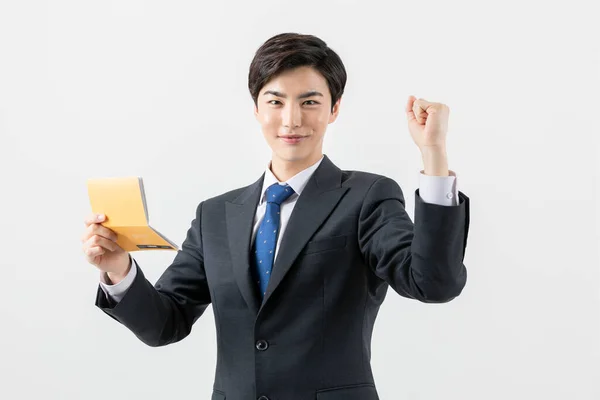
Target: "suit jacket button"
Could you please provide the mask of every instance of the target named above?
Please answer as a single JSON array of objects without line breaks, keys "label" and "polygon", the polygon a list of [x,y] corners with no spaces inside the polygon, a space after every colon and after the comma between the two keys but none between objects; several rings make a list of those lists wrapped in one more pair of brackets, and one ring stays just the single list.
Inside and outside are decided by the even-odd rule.
[{"label": "suit jacket button", "polygon": [[261,396],[257,399],[260,400],[268,400],[270,399],[266,396]]},{"label": "suit jacket button", "polygon": [[[259,351],[263,351],[267,349],[268,347],[269,346],[267,341],[263,340],[258,340],[256,343],[256,347]],[[259,399],[262,400],[268,400],[265,396],[265,399]]]}]

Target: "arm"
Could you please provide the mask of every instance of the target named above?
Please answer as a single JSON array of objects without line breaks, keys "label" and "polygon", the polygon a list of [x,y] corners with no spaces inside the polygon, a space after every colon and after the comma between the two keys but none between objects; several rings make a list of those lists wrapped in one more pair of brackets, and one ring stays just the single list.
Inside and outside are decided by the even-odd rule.
[{"label": "arm", "polygon": [[398,184],[390,178],[380,177],[368,190],[360,212],[358,232],[359,245],[365,261],[375,275],[386,282],[400,295],[427,303],[439,303],[448,302],[460,294],[466,282],[467,272],[463,262],[469,222],[469,198],[459,191],[459,204],[454,207],[425,203],[419,194],[419,189],[415,193],[415,223],[413,224],[406,212],[403,194]]},{"label": "arm", "polygon": [[204,312],[211,300],[204,267],[201,227],[202,202],[196,209],[196,218],[192,221],[185,240],[172,263],[153,286],[145,277],[140,267],[136,265],[135,271],[131,284],[118,302],[106,296],[100,284],[97,294],[96,305],[107,314],[127,327],[141,340],[150,346],[160,346],[176,342],[186,337],[191,331],[192,325]]},{"label": "arm", "polygon": [[138,264],[129,254],[130,266],[125,277],[116,283],[113,283],[106,272],[101,272],[100,279],[100,286],[107,298],[113,301],[115,304],[119,302],[133,283],[137,274]]}]

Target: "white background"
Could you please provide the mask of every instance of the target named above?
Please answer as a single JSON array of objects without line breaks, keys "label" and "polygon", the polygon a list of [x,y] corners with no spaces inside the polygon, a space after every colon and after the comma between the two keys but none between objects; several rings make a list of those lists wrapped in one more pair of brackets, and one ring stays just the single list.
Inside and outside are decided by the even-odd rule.
[{"label": "white background", "polygon": [[[1,1],[0,6],[0,241],[0,385],[3,399],[209,399],[214,378],[216,339],[211,306],[184,341],[162,348],[150,348],[94,306],[99,272],[85,261],[80,242],[84,218],[90,211],[85,181],[92,176],[143,176],[152,225],[180,245],[200,201],[257,180],[271,156],[254,116],[247,84],[248,67],[256,49],[273,34],[290,31],[318,35],[342,57],[349,75],[339,118],[326,132],[325,153],[342,169],[365,170],[393,177],[403,188],[411,218],[422,161],[407,129],[404,107],[409,95],[449,105],[448,151],[450,168],[457,172],[459,189],[471,198],[471,223],[465,263],[469,279],[461,296],[448,304],[432,305],[405,299],[390,290],[374,328],[372,363],[381,399],[433,400],[438,399],[600,399],[599,193],[600,182],[598,104],[600,56],[593,2],[529,2],[237,1]],[[135,252],[148,279],[154,282],[175,256],[174,252]]]}]

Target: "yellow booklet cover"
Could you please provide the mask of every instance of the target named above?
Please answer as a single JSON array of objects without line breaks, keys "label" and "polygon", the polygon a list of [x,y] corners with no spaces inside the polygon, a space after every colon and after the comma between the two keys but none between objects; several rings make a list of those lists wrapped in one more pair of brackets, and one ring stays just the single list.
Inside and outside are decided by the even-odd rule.
[{"label": "yellow booklet cover", "polygon": [[148,213],[142,177],[112,177],[108,178],[87,179],[87,186],[92,212],[96,214],[105,214],[105,221],[101,224],[117,233],[117,244],[126,251],[153,250],[179,250],[178,246],[149,225]]}]

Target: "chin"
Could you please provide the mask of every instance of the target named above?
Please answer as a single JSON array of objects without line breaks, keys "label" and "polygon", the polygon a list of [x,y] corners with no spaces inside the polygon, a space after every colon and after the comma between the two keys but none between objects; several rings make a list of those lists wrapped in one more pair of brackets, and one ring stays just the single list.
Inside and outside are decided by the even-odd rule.
[{"label": "chin", "polygon": [[281,159],[286,161],[291,162],[302,160],[310,157],[310,153],[302,150],[303,149],[286,149],[284,150],[275,151],[276,156]]},{"label": "chin", "polygon": [[276,152],[277,157],[282,160],[284,160],[290,162],[297,161],[305,158],[307,157],[301,154],[293,154],[296,152],[292,152],[286,151],[284,152]]}]

